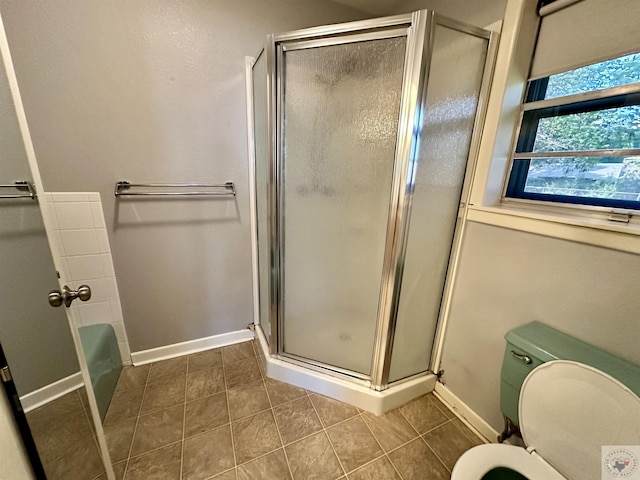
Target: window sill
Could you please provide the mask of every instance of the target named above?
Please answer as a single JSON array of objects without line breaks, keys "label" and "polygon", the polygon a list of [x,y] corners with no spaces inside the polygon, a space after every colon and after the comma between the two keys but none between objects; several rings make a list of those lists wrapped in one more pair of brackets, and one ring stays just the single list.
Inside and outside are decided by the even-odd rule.
[{"label": "window sill", "polygon": [[640,222],[638,218],[632,218],[629,223],[620,223],[607,220],[607,212],[580,211],[576,209],[551,206],[543,206],[523,204],[506,201],[498,206],[485,206],[469,205],[467,212],[467,220],[480,223],[552,237],[632,253],[640,254]]}]

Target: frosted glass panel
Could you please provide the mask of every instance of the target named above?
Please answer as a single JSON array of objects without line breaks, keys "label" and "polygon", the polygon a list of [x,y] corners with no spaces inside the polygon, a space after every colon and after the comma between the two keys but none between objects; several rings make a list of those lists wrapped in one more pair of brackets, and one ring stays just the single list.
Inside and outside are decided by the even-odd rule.
[{"label": "frosted glass panel", "polygon": [[370,373],[383,259],[399,110],[406,38],[400,37],[301,50],[284,51],[284,130],[283,153],[284,277],[284,346],[285,352],[365,374]]},{"label": "frosted glass panel", "polygon": [[432,346],[450,254],[468,155],[487,49],[488,41],[441,26],[436,26],[432,60],[428,82],[426,109],[421,133],[419,154],[404,270],[390,373],[390,382],[428,370]]},{"label": "frosted glass panel", "polygon": [[269,169],[267,151],[267,110],[266,56],[263,52],[254,65],[252,78],[253,90],[254,133],[255,149],[255,180],[258,253],[259,287],[259,314],[260,322],[268,342],[271,330],[270,317],[270,271],[269,216],[268,186],[269,182]]}]

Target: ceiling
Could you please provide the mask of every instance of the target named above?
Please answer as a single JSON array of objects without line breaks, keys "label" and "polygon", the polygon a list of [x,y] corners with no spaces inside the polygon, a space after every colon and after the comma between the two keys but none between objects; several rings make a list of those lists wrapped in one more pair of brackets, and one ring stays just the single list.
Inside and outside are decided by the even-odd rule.
[{"label": "ceiling", "polygon": [[372,15],[387,15],[397,13],[398,6],[403,3],[404,0],[331,0],[335,3],[338,3]]},{"label": "ceiling", "polygon": [[353,8],[370,17],[393,15],[410,12],[420,9],[430,8],[445,16],[482,27],[489,25],[503,18],[507,0],[329,0],[329,1]]}]

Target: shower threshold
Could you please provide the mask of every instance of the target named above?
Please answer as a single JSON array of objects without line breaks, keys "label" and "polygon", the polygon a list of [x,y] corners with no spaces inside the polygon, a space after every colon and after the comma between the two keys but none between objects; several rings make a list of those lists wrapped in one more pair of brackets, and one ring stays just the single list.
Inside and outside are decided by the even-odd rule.
[{"label": "shower threshold", "polygon": [[357,378],[349,379],[332,375],[330,371],[312,367],[290,359],[272,357],[269,353],[269,348],[261,328],[256,328],[255,332],[258,342],[259,361],[263,370],[268,377],[309,390],[322,395],[338,400],[377,415],[381,415],[435,389],[436,377],[433,373],[427,372],[418,376],[393,384],[383,391],[376,391],[369,386],[369,382]]}]

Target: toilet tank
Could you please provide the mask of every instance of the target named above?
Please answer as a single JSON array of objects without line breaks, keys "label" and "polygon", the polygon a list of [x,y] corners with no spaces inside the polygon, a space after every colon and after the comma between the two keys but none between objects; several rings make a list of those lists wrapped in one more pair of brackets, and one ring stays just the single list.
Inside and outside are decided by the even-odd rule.
[{"label": "toilet tank", "polygon": [[503,415],[511,420],[519,428],[518,403],[521,386],[526,376],[536,367],[543,363],[558,359],[575,361],[591,366],[616,378],[640,396],[640,367],[639,367],[600,349],[538,322],[532,322],[509,331],[505,336],[507,342],[502,366],[501,379],[501,408]]}]

